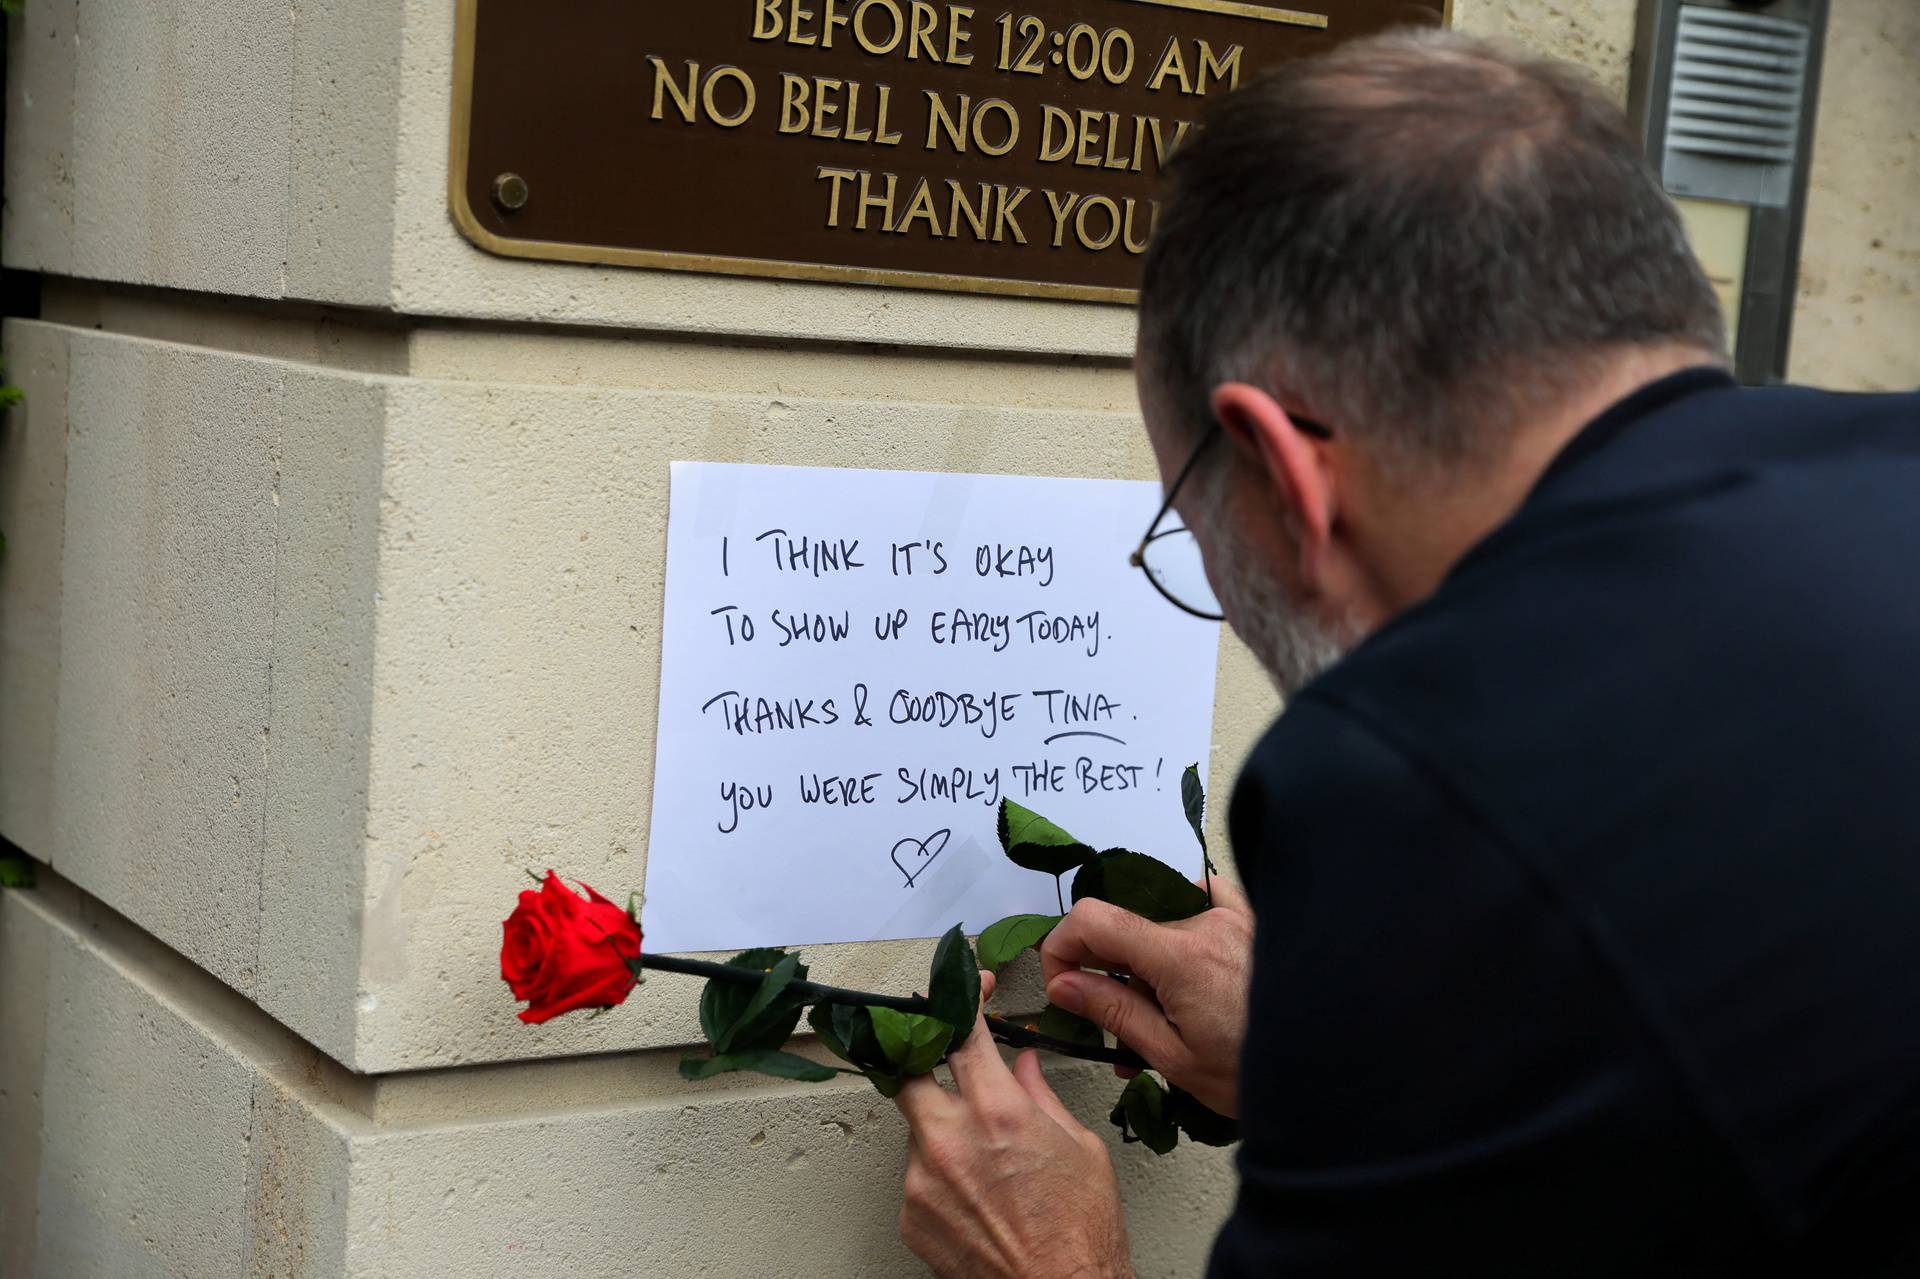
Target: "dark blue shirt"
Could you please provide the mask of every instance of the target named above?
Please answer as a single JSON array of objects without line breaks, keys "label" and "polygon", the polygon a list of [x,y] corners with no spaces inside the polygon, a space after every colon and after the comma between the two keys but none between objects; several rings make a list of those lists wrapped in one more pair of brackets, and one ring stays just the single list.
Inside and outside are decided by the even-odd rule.
[{"label": "dark blue shirt", "polygon": [[1433,596],[1392,621],[1296,698],[1253,753],[1232,801],[1232,839],[1258,913],[1253,999],[1242,1073],[1242,1196],[1215,1250],[1214,1275],[1920,1275],[1920,397],[1739,389],[1721,372],[1694,369],[1641,389],[1582,431],[1514,516],[1464,557]]}]

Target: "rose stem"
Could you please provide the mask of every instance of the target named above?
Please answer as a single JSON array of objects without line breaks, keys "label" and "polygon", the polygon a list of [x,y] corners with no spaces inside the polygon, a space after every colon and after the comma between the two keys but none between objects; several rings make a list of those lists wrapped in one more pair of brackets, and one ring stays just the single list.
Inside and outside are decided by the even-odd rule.
[{"label": "rose stem", "polygon": [[[1011,1046],[1039,1048],[1061,1056],[1146,1069],[1147,1063],[1130,1049],[1080,1044],[1050,1036],[989,1014],[985,1020],[994,1039]],[[902,997],[796,980],[785,988],[806,1003],[831,1003],[855,1006],[877,1006],[912,1014],[928,1014],[929,1002],[922,996]],[[643,954],[637,962],[641,968],[720,980],[738,984],[759,984],[765,973],[724,963],[667,955]]]}]

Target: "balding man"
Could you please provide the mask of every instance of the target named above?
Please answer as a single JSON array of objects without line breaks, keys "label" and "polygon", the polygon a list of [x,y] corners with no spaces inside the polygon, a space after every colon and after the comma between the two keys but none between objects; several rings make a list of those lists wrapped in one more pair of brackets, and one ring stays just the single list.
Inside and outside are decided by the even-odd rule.
[{"label": "balding man", "polygon": [[[1142,407],[1170,500],[1145,565],[1175,604],[1227,617],[1289,699],[1240,778],[1230,813],[1234,850],[1252,898],[1164,927],[1083,901],[1044,946],[1049,997],[1098,1020],[1174,1082],[1242,1121],[1239,1201],[1213,1252],[1213,1275],[1920,1275],[1920,487],[1920,397],[1739,389],[1728,375],[1717,302],[1618,109],[1582,75],[1449,34],[1378,37],[1287,68],[1221,102],[1173,163],[1169,198],[1147,263],[1137,364]],[[952,1061],[958,1094],[916,1080],[900,1099],[914,1131],[901,1229],[909,1245],[942,1275],[1107,1276],[1131,1273],[1115,1179],[1103,1142],[1058,1104],[1030,1054],[1009,1069],[979,1032]],[[1162,554],[1190,535],[1205,558],[1205,580]]]}]

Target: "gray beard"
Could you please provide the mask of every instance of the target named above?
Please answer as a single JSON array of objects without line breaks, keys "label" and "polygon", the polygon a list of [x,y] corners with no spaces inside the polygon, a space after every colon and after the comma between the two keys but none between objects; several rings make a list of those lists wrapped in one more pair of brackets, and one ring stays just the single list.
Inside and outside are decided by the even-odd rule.
[{"label": "gray beard", "polygon": [[1353,638],[1322,622],[1291,600],[1277,581],[1243,559],[1223,576],[1221,605],[1231,625],[1260,662],[1283,699],[1288,699],[1341,658]]}]

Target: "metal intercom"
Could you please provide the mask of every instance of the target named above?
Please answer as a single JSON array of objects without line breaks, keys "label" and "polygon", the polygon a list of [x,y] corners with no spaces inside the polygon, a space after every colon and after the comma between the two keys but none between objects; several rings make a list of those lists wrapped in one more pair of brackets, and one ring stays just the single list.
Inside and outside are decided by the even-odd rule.
[{"label": "metal intercom", "polygon": [[1828,0],[1641,0],[1629,105],[1661,182],[1680,208],[1694,248],[1722,297],[1739,380],[1753,385],[1777,382],[1785,378],[1828,5]]}]

